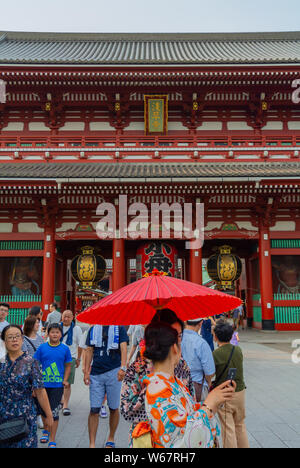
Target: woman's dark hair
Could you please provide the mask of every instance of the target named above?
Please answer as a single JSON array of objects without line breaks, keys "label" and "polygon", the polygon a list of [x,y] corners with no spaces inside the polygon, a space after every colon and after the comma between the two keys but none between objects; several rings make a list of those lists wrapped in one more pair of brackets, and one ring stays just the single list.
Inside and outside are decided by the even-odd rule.
[{"label": "woman's dark hair", "polygon": [[170,325],[172,325],[175,323],[179,323],[183,332],[184,328],[184,322],[180,319],[177,316],[174,311],[173,311],[169,309],[163,309],[158,311],[157,311],[153,318],[152,319],[151,324],[158,323],[162,323]]},{"label": "woman's dark hair", "polygon": [[49,324],[47,330],[48,334],[51,330],[52,329],[59,329],[62,335],[63,335],[63,330],[62,326],[58,323],[52,323],[54,324]]},{"label": "woman's dark hair", "polygon": [[30,317],[31,316],[36,316],[40,314],[41,312],[41,307],[37,306],[32,306],[29,312]]},{"label": "woman's dark hair", "polygon": [[39,319],[36,315],[32,315],[30,314],[26,319],[24,323],[23,331],[25,336],[29,337],[32,332],[37,321],[39,321]]},{"label": "woman's dark hair", "polygon": [[5,337],[8,330],[12,328],[14,328],[18,329],[21,333],[22,336],[23,334],[23,332],[20,326],[15,324],[11,324],[7,326],[2,330],[1,337],[2,340],[5,341]]},{"label": "woman's dark hair", "polygon": [[10,305],[6,303],[2,303],[4,302],[0,303],[0,308],[2,306],[8,309],[9,310],[10,309]]},{"label": "woman's dark hair", "polygon": [[171,327],[170,324],[159,322],[149,324],[145,331],[145,335],[146,349],[143,355],[154,362],[163,362],[167,357],[169,353],[171,346],[178,343],[179,336],[177,330]]},{"label": "woman's dark hair", "polygon": [[231,326],[228,322],[222,321],[218,321],[214,329],[215,336],[216,336],[218,340],[222,343],[228,343],[231,341],[233,334],[234,331],[232,325]]}]

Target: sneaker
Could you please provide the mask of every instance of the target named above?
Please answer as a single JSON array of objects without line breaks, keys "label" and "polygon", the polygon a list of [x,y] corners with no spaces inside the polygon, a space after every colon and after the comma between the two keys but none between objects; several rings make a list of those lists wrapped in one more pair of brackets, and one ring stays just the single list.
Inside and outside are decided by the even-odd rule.
[{"label": "sneaker", "polygon": [[100,413],[100,417],[103,418],[107,418],[108,416],[106,409],[107,408],[103,405],[101,408]]}]

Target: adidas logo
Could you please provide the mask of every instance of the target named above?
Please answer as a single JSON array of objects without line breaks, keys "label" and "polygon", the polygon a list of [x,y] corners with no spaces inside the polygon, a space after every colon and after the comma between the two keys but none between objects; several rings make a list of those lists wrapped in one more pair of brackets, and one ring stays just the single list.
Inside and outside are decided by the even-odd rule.
[{"label": "adidas logo", "polygon": [[62,383],[63,381],[62,377],[61,377],[58,369],[56,363],[52,363],[43,373],[43,377],[44,383]]}]

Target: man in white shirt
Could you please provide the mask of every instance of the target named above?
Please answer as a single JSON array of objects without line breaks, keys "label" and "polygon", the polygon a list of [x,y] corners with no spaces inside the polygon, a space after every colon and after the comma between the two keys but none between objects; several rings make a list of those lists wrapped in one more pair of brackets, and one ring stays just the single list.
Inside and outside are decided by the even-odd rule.
[{"label": "man in white shirt", "polygon": [[47,318],[47,321],[48,325],[55,323],[60,323],[62,318],[61,319],[61,314],[58,310],[57,312],[57,305],[56,303],[52,303],[49,308],[50,310],[50,312]]},{"label": "man in white shirt", "polygon": [[62,342],[68,346],[70,350],[72,358],[71,372],[70,376],[69,381],[70,386],[64,390],[63,404],[63,416],[69,416],[71,412],[68,406],[71,395],[71,385],[74,384],[76,367],[78,368],[81,361],[82,349],[80,345],[82,337],[82,332],[81,328],[74,323],[74,313],[70,310],[65,310],[62,315],[62,319],[63,333]]},{"label": "man in white shirt", "polygon": [[9,325],[9,322],[6,321],[7,315],[8,317],[10,307],[9,304],[4,303],[0,303],[0,335],[5,327]]},{"label": "man in white shirt", "polygon": [[0,362],[2,358],[3,359],[4,359],[6,355],[6,349],[5,344],[0,337]]}]

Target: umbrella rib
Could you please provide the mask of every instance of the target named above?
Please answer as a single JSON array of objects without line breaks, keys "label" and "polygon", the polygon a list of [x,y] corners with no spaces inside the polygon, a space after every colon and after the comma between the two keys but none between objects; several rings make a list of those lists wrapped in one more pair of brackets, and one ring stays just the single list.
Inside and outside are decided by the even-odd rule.
[{"label": "umbrella rib", "polygon": [[[183,294],[185,293],[176,285],[178,284],[173,284],[176,282],[173,282],[171,277],[168,277],[170,282],[171,282],[173,287],[174,287]],[[165,285],[171,295],[173,295],[170,290],[167,284],[167,282],[164,282]]]},{"label": "umbrella rib", "polygon": [[156,278],[154,277],[150,277],[150,280],[148,286],[147,284],[147,288],[145,294],[145,299],[147,295],[150,288],[150,286],[152,282],[153,278]]},{"label": "umbrella rib", "polygon": [[139,292],[139,291],[137,288],[133,295],[132,296],[132,292],[131,290],[126,293],[128,294],[124,294],[124,291],[119,290],[120,292],[120,299],[122,299],[122,302],[126,302],[123,300],[126,299],[128,297],[130,298],[130,302],[133,302],[136,296]]},{"label": "umbrella rib", "polygon": [[156,286],[157,296],[157,303],[159,306],[159,292],[158,279],[159,278],[155,277]]},{"label": "umbrella rib", "polygon": [[[124,290],[120,295],[121,300],[122,298],[122,302],[125,302],[124,299],[126,300],[127,296],[128,297],[130,298],[130,302],[134,302],[135,298],[139,293],[139,291],[137,288],[133,295],[131,291],[127,291],[129,292],[125,295],[124,294]],[[144,296],[145,300],[148,292],[151,284],[152,279],[151,277],[150,281],[147,281],[149,284],[148,283]],[[146,279],[147,278],[144,278],[138,281],[144,282],[143,283],[142,287],[146,281]]]}]

